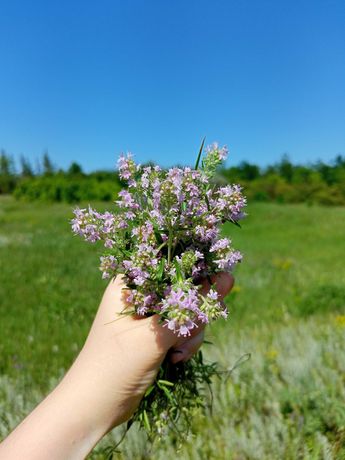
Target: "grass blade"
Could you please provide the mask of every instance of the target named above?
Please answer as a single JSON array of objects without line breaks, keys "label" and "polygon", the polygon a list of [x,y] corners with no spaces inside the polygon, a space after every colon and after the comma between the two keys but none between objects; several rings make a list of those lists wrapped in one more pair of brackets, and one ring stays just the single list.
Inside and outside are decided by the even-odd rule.
[{"label": "grass blade", "polygon": [[204,145],[206,137],[204,137],[202,141],[196,162],[195,166],[195,170],[197,170],[199,166],[200,160]]}]

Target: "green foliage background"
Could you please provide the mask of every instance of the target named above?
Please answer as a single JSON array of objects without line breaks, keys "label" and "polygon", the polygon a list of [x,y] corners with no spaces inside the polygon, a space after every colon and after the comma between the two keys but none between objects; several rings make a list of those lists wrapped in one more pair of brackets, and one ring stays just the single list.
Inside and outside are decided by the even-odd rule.
[{"label": "green foliage background", "polygon": [[[213,410],[205,415],[195,412],[191,438],[181,446],[178,439],[169,437],[150,448],[144,437],[133,428],[113,458],[126,459],[222,459],[226,460],[265,459],[345,459],[345,282],[345,212],[343,207],[323,207],[298,204],[250,203],[249,214],[241,229],[231,226],[224,227],[224,233],[231,236],[235,246],[244,253],[244,261],[236,272],[236,285],[227,300],[230,312],[229,321],[219,321],[209,329],[207,339],[214,343],[203,347],[207,361],[217,360],[224,369],[231,369],[242,356],[250,352],[251,358],[235,369],[227,380],[215,380],[213,384]],[[0,312],[1,318],[0,359],[0,438],[6,435],[61,377],[72,362],[83,343],[105,286],[97,267],[97,257],[101,248],[86,244],[71,234],[69,220],[72,216],[72,206],[64,204],[27,203],[5,196],[0,199]],[[95,448],[90,458],[105,459],[105,447],[120,438],[124,430],[120,426]],[[111,208],[111,204],[91,203],[99,209]]]},{"label": "green foliage background", "polygon": [[[319,162],[308,165],[293,165],[287,156],[283,156],[279,163],[262,168],[244,161],[237,166],[220,169],[217,180],[222,183],[239,183],[244,186],[245,193],[251,201],[287,203],[298,203],[319,204],[331,206],[345,205],[345,157],[339,155],[329,164]],[[111,201],[122,185],[116,173],[111,171],[101,171],[85,174],[77,163],[72,163],[67,171],[59,170],[54,166],[47,153],[44,154],[42,160],[34,170],[29,161],[22,156],[20,163],[20,169],[16,171],[14,159],[3,150],[0,154],[0,194],[13,194],[18,199],[29,201],[58,202],[74,203],[91,200]]]}]

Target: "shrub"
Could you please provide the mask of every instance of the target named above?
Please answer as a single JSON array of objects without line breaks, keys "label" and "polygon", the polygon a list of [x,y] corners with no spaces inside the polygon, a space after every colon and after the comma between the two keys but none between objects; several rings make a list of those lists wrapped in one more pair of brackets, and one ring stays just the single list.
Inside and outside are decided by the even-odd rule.
[{"label": "shrub", "polygon": [[303,297],[298,306],[298,313],[303,316],[307,316],[318,313],[337,312],[341,313],[345,311],[345,287],[336,285],[322,285],[313,288]]},{"label": "shrub", "polygon": [[100,181],[93,177],[87,176],[66,176],[61,174],[50,176],[42,176],[34,178],[29,178],[21,180],[18,184],[14,192],[14,196],[18,199],[30,201],[37,200],[47,202],[63,202],[72,203],[91,200],[110,201],[116,194],[120,190],[120,186],[115,177],[112,181],[108,179]]}]

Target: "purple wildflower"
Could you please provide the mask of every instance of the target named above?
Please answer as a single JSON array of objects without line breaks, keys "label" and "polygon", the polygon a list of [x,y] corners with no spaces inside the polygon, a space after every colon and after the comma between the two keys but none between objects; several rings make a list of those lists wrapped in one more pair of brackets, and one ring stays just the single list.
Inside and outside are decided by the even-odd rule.
[{"label": "purple wildflower", "polygon": [[230,252],[224,256],[220,259],[213,261],[220,270],[228,271],[231,271],[237,263],[241,261],[242,260],[242,256],[240,252],[238,251],[232,251],[234,252]]},{"label": "purple wildflower", "polygon": [[217,300],[218,298],[218,294],[215,290],[211,289],[210,290],[207,295],[208,298],[212,300]]},{"label": "purple wildflower", "polygon": [[105,278],[119,274],[123,274],[128,285],[128,302],[136,313],[142,315],[157,313],[164,317],[166,327],[183,336],[189,335],[199,322],[206,323],[226,314],[223,306],[218,300],[218,293],[212,289],[203,297],[192,283],[207,275],[219,271],[230,271],[242,258],[241,254],[233,249],[231,239],[220,237],[220,224],[227,221],[235,221],[244,217],[245,198],[239,185],[230,185],[219,187],[210,184],[210,180],[228,151],[216,143],[209,146],[198,170],[188,167],[163,170],[157,166],[142,167],[135,163],[131,154],[121,155],[118,164],[119,177],[129,185],[118,194],[116,213],[108,212],[100,213],[90,207],[83,209],[76,208],[71,222],[73,232],[91,243],[101,241],[107,250],[101,261],[100,268]]},{"label": "purple wildflower", "polygon": [[102,278],[104,279],[108,278],[113,275],[117,267],[117,262],[114,256],[110,255],[108,256],[101,256],[100,259],[101,263],[99,269],[103,272],[102,274]]},{"label": "purple wildflower", "polygon": [[221,239],[220,239],[213,243],[209,250],[211,252],[213,252],[228,248],[230,247],[231,242],[229,239],[225,238]]},{"label": "purple wildflower", "polygon": [[132,158],[133,157],[131,153],[127,153],[127,155],[122,154],[119,159],[117,164],[118,166],[119,171],[119,175],[122,180],[128,181],[132,179],[134,172],[135,174],[136,167],[134,162]]},{"label": "purple wildflower", "polygon": [[195,322],[200,312],[199,307],[198,291],[194,289],[190,289],[186,292],[180,288],[172,289],[162,302],[161,312],[166,316],[166,327],[183,336],[190,335],[190,330],[198,326]]}]

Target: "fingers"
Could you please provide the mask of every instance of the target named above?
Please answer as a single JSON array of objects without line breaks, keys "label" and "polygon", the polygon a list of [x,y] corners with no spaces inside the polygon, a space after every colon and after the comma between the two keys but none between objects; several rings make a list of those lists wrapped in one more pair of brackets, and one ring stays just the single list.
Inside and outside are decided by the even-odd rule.
[{"label": "fingers", "polygon": [[[113,300],[113,302],[106,302],[107,305],[112,304],[112,311],[121,312],[126,304],[126,299],[128,292],[125,288],[126,286],[123,280],[123,276],[118,276],[110,281],[106,290],[104,296],[108,301]],[[232,288],[234,284],[234,279],[232,275],[224,272],[221,272],[211,276],[211,280],[214,285],[219,295],[219,299],[223,300],[225,296],[229,293]],[[208,280],[204,279],[202,284],[202,288],[201,293],[205,295],[209,291],[211,286]]]},{"label": "fingers", "polygon": [[[182,342],[178,342],[173,349],[171,355],[171,362],[175,364],[179,362],[188,360],[198,351],[202,344],[204,337],[204,325],[200,325],[201,327],[198,333],[194,335],[193,332],[191,337]],[[231,290],[234,284],[234,277],[230,274],[225,272],[221,272],[211,276],[211,281],[219,295],[219,299],[221,302]],[[204,296],[210,290],[211,286],[210,282],[207,279],[202,282],[203,286],[201,292]]]},{"label": "fingers", "polygon": [[[211,276],[211,280],[215,287],[215,288],[219,295],[220,300],[223,300],[226,295],[230,292],[234,284],[234,280],[233,276],[229,273],[221,272]],[[208,280],[204,279],[202,284],[202,288],[201,292],[205,295],[210,290],[211,286]]]},{"label": "fingers", "polygon": [[[157,344],[162,348],[165,355],[169,349],[175,345],[178,339],[176,334],[161,323],[161,319],[160,315],[156,314],[152,316],[144,319],[149,325],[156,337]],[[141,319],[137,321],[142,321]]]},{"label": "fingers", "polygon": [[171,362],[175,364],[182,361],[186,361],[192,357],[199,349],[203,343],[204,335],[204,328],[198,334],[193,337],[189,338],[184,342],[179,345],[179,346],[172,350],[170,358]]},{"label": "fingers", "polygon": [[[197,328],[193,329],[190,337],[178,337],[174,332],[163,326],[160,315],[153,315],[152,317],[144,319],[142,326],[147,323],[149,327],[154,333],[160,348],[166,352],[172,348],[171,357],[171,361],[175,363],[188,360],[197,352],[203,341],[205,324],[198,324]],[[111,322],[121,313],[126,305],[126,295],[125,284],[122,277],[119,276],[110,281],[103,298],[101,309],[102,324],[107,321]],[[219,300],[222,301],[226,295],[230,292],[234,284],[234,277],[228,273],[221,272],[211,276],[211,282],[219,295]],[[205,296],[212,286],[206,278],[202,283],[201,293]]]}]

